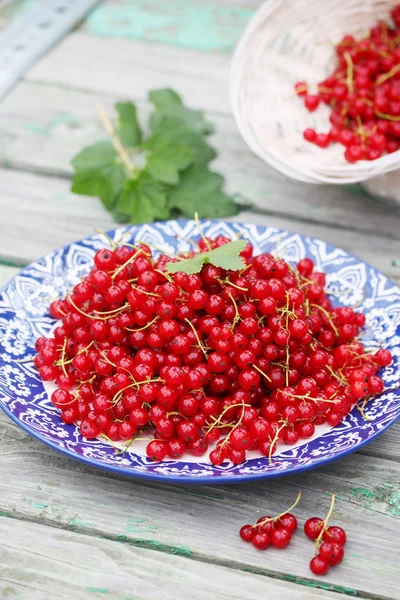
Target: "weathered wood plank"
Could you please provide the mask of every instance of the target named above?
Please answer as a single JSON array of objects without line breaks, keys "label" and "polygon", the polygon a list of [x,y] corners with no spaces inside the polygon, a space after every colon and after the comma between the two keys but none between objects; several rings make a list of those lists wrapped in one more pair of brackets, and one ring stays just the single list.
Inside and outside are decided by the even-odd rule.
[{"label": "weathered wood plank", "polygon": [[265,577],[216,565],[202,563],[175,555],[134,547],[122,542],[112,541],[60,530],[42,525],[0,517],[0,546],[2,559],[0,566],[0,597],[5,600],[13,598],[35,600],[46,598],[73,598],[77,600],[107,596],[113,600],[208,600],[251,600],[268,592],[269,596],[283,600],[339,600],[342,596],[338,594]]},{"label": "weathered wood plank", "polygon": [[68,36],[26,74],[26,79],[46,83],[57,83],[65,86],[102,93],[109,93],[123,97],[130,97],[133,89],[138,97],[145,98],[148,90],[157,87],[171,87],[185,95],[188,102],[193,105],[198,104],[200,97],[203,110],[214,110],[218,112],[230,112],[228,80],[230,57],[220,53],[210,52],[206,61],[203,53],[188,49],[184,50],[162,44],[148,43],[136,40],[121,40],[114,38],[100,38],[79,32],[74,32]]},{"label": "weathered wood plank", "polygon": [[260,4],[259,0],[220,0],[216,2],[200,0],[192,0],[189,4],[184,0],[175,0],[167,2],[160,0],[145,1],[141,0],[114,0],[103,3],[91,13],[82,26],[85,31],[92,35],[131,39],[138,39],[205,51],[213,50],[222,51],[231,51],[243,31],[248,21]]},{"label": "weathered wood plank", "polygon": [[5,473],[0,490],[0,510],[14,516],[81,532],[126,541],[138,546],[163,550],[171,549],[198,559],[269,573],[279,577],[285,572],[287,578],[311,578],[308,566],[314,548],[300,530],[285,553],[274,550],[259,553],[239,539],[238,530],[242,523],[254,521],[263,514],[276,514],[291,504],[299,489],[303,489],[303,499],[295,511],[301,524],[311,515],[325,514],[329,503],[329,493],[336,492],[339,499],[332,523],[344,525],[349,537],[346,558],[343,564],[330,572],[323,581],[358,591],[361,595],[394,598],[398,597],[396,574],[398,570],[397,550],[400,527],[400,463],[357,453],[314,471],[281,479],[230,486],[171,486],[115,476],[64,458],[28,436],[3,416],[0,421],[0,472]]},{"label": "weathered wood plank", "polygon": [[[69,181],[61,179],[11,170],[0,170],[0,209],[2,216],[2,235],[0,239],[0,258],[12,260],[18,265],[28,263],[55,248],[93,233],[96,228],[105,230],[115,226],[110,214],[105,211],[97,199],[79,196],[69,193]],[[273,215],[264,215],[251,212],[244,212],[235,218],[240,221],[257,223],[279,227],[319,238],[357,254],[390,276],[395,277],[400,274],[400,263],[395,260],[400,254],[400,240],[394,240],[372,234],[342,230],[303,221],[297,221]]]},{"label": "weathered wood plank", "polygon": [[[231,116],[211,113],[208,117],[216,123],[217,131],[210,141],[218,149],[219,155],[213,166],[225,176],[227,190],[231,193],[237,193],[256,206],[270,214],[278,214],[292,218],[331,225],[337,227],[379,233],[399,240],[399,235],[397,223],[400,217],[400,208],[375,200],[354,187],[347,191],[339,186],[316,186],[298,183],[285,177],[265,164],[250,152],[238,132]],[[24,83],[19,84],[0,106],[0,139],[4,141],[0,146],[0,163],[19,169],[30,170],[67,177],[71,175],[70,159],[83,147],[102,137],[104,133],[96,117],[94,106],[99,97],[95,94],[65,89],[53,85],[43,86],[37,83]],[[147,117],[149,105],[139,102],[142,116]],[[108,98],[106,104],[111,113],[113,100]]]}]

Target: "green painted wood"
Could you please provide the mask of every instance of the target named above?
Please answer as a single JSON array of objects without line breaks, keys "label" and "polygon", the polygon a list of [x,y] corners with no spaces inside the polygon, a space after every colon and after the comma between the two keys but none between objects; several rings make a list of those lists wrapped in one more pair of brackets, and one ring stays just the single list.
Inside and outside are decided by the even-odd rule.
[{"label": "green painted wood", "polygon": [[116,2],[106,2],[93,11],[82,26],[85,31],[93,35],[111,37],[143,40],[205,51],[232,51],[259,2],[252,0],[247,2],[231,1],[194,0],[190,2],[186,0],[124,0]]}]

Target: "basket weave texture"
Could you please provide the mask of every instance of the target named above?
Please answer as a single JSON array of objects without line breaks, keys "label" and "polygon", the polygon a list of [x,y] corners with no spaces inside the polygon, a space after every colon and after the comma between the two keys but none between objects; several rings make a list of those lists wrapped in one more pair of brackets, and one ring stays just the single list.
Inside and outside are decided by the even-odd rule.
[{"label": "basket weave texture", "polygon": [[400,151],[386,155],[372,162],[362,161],[351,165],[344,158],[341,144],[332,144],[325,150],[305,141],[301,135],[306,127],[313,127],[319,132],[328,132],[331,126],[329,119],[330,109],[322,103],[315,113],[310,113],[294,92],[294,84],[299,80],[308,82],[312,89],[332,71],[336,63],[335,46],[346,33],[361,37],[381,19],[388,21],[391,10],[400,0],[267,0],[252,18],[236,49],[231,68],[231,102],[238,127],[248,145],[259,157],[285,174],[299,180],[315,183],[346,183],[359,182],[400,168]]}]

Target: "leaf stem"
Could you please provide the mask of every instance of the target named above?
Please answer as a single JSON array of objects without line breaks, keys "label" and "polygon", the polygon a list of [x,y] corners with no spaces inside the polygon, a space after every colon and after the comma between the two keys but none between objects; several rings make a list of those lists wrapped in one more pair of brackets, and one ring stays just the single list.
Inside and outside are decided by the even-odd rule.
[{"label": "leaf stem", "polygon": [[114,126],[105,109],[102,104],[98,103],[96,106],[96,109],[101,122],[105,130],[109,136],[113,146],[117,153],[120,157],[122,161],[130,173],[134,174],[137,170],[131,160],[126,149],[122,144],[115,130]]}]

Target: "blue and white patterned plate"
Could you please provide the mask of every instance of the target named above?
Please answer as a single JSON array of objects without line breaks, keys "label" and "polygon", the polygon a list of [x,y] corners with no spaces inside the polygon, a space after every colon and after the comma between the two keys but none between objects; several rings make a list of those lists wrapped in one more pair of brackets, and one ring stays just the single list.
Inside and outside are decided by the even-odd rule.
[{"label": "blue and white patterned plate", "polygon": [[[34,342],[37,337],[50,334],[55,322],[48,313],[49,298],[61,297],[90,270],[95,252],[106,244],[104,237],[99,234],[56,250],[22,270],[0,293],[0,405],[15,422],[32,435],[58,451],[91,465],[126,475],[176,482],[224,483],[279,476],[316,467],[354,451],[378,436],[400,416],[400,390],[389,391],[376,398],[368,404],[365,412],[369,420],[364,420],[356,407],[336,428],[318,427],[314,438],[291,447],[281,445],[270,464],[267,458],[254,454],[244,464],[235,466],[228,462],[219,467],[212,466],[206,457],[199,459],[188,457],[179,461],[150,462],[144,454],[144,443],[135,443],[126,453],[117,453],[103,440],[84,440],[76,426],[63,424],[50,401],[46,390],[31,362],[14,362],[34,355]],[[314,261],[317,269],[327,273],[327,285],[338,305],[358,305],[367,317],[367,326],[363,341],[372,349],[380,344],[390,349],[394,356],[393,365],[384,370],[383,377],[386,389],[392,387],[400,380],[400,289],[374,268],[346,252],[316,239],[273,228],[246,224],[203,221],[205,235],[212,237],[222,234],[233,238],[239,231],[254,245],[255,254],[271,251],[295,262],[307,255]],[[125,240],[131,242],[145,241],[170,252],[190,250],[188,239],[197,240],[199,236],[195,221],[171,221],[162,223],[118,228],[107,235],[116,241],[125,233]]]}]

